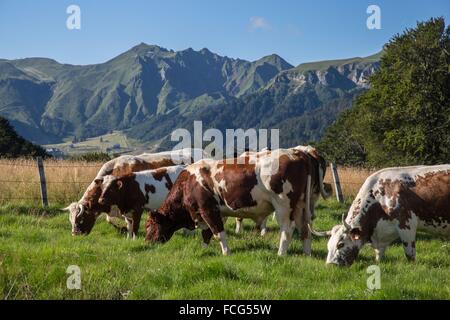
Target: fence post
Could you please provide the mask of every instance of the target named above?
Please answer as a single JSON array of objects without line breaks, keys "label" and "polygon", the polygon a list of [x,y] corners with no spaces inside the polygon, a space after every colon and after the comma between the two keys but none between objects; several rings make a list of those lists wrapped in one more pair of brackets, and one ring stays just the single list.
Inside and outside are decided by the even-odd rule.
[{"label": "fence post", "polygon": [[41,193],[42,205],[45,209],[46,208],[48,207],[48,202],[46,185],[46,181],[43,163],[42,157],[37,157],[36,159],[39,173],[40,183],[40,189]]},{"label": "fence post", "polygon": [[342,191],[338,174],[336,166],[332,163],[330,163],[331,170],[334,182],[335,189],[336,193],[337,200],[341,203],[344,201]]}]

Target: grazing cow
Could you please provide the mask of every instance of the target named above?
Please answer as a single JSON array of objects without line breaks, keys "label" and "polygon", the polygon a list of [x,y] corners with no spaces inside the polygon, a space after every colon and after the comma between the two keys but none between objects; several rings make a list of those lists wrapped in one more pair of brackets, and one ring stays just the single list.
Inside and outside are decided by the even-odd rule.
[{"label": "grazing cow", "polygon": [[223,254],[227,256],[230,252],[228,247],[222,218],[229,216],[247,218],[260,222],[275,210],[277,220],[280,226],[281,232],[278,254],[282,255],[286,254],[295,227],[301,230],[304,253],[309,255],[311,250],[310,234],[307,225],[309,221],[309,196],[305,195],[309,192],[311,181],[310,177],[311,167],[311,159],[304,153],[297,150],[279,149],[258,157],[252,164],[246,159],[243,164],[236,163],[237,159],[230,159],[217,161],[209,159],[199,161],[189,166],[181,173],[160,209],[152,211],[146,224],[147,233],[146,240],[152,242],[165,242],[169,240],[175,231],[183,227],[191,229],[199,225],[203,230],[204,243],[208,243],[212,235],[219,239]]},{"label": "grazing cow", "polygon": [[[310,204],[311,218],[315,219],[315,205],[321,194],[324,199],[329,197],[332,190],[331,185],[323,182],[326,171],[326,162],[324,158],[320,156],[316,149],[310,146],[298,146],[290,149],[291,150],[298,150],[307,154],[310,158],[313,164],[311,174],[311,195]],[[253,161],[258,157],[266,155],[272,151],[269,150],[264,150],[260,152],[245,152],[239,157],[249,157],[251,162]],[[256,225],[256,229],[260,230],[262,236],[264,236],[266,232],[266,227],[267,219],[264,219],[261,223]],[[235,232],[238,233],[242,230],[242,218],[236,218],[236,227]]]},{"label": "grazing cow", "polygon": [[351,207],[346,218],[342,217],[342,225],[337,225],[330,231],[322,233],[318,232],[312,232],[319,236],[331,235],[328,245],[328,251],[327,264],[351,265],[356,258],[360,249],[365,243],[369,243],[375,249],[377,261],[383,257],[386,248],[390,243],[399,238],[402,242],[405,254],[408,260],[415,260],[416,254],[415,244],[417,229],[440,234],[446,236],[450,236],[450,165],[439,165],[437,166],[424,166],[389,168],[376,172],[366,179]]},{"label": "grazing cow", "polygon": [[105,176],[110,175],[119,177],[125,175],[135,172],[180,164],[189,164],[193,162],[193,158],[203,157],[205,153],[200,149],[191,149],[187,148],[185,149],[155,153],[154,154],[146,153],[139,155],[124,155],[111,160],[107,162],[102,166],[97,175],[88,187],[81,199],[77,202],[70,204],[65,210],[69,210],[69,219],[72,224],[72,235],[89,234],[93,227],[97,218],[103,212],[107,213],[106,220],[112,224],[112,217],[121,217],[121,213],[116,210],[110,210],[110,207],[99,204],[98,200],[101,194],[101,184],[95,182],[96,180],[101,179]]},{"label": "grazing cow", "polygon": [[122,214],[127,222],[128,232],[128,237],[136,238],[142,214],[144,209],[155,209],[160,207],[180,173],[185,167],[183,164],[178,166],[164,167],[158,169],[142,171],[119,177],[108,175],[100,179],[96,179],[95,183],[101,185],[102,192],[98,202],[102,206],[110,208],[116,206]]}]

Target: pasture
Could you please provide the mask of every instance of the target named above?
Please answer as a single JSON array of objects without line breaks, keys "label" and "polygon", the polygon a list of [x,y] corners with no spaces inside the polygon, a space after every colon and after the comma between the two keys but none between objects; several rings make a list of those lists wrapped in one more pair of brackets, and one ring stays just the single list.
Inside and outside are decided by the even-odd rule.
[{"label": "pasture", "polygon": [[[49,194],[50,208],[46,210],[40,208],[37,170],[32,161],[0,161],[0,299],[7,299],[450,299],[450,248],[445,240],[425,234],[419,234],[417,242],[417,263],[407,263],[401,245],[395,244],[388,249],[385,260],[379,264],[381,271],[381,290],[369,290],[366,284],[368,276],[367,267],[375,263],[373,250],[367,246],[363,249],[356,263],[346,269],[325,265],[326,239],[314,239],[312,257],[301,256],[301,245],[296,234],[286,257],[276,256],[279,237],[278,226],[269,218],[269,233],[262,239],[254,229],[251,221],[244,221],[244,233],[235,236],[233,219],[228,220],[226,227],[232,256],[222,257],[218,241],[213,241],[207,249],[201,246],[200,233],[185,237],[180,231],[165,245],[147,245],[143,239],[143,220],[138,240],[130,241],[120,234],[101,217],[89,236],[71,237],[68,215],[58,210],[80,196],[99,168],[100,164],[49,161],[45,163]],[[329,228],[340,221],[341,214],[347,210],[355,194],[369,172],[355,169],[339,169],[346,201],[343,205],[334,200],[320,201],[317,207],[316,229]],[[66,286],[67,277],[66,270],[69,265],[78,265],[81,271],[81,290],[69,290]]]}]

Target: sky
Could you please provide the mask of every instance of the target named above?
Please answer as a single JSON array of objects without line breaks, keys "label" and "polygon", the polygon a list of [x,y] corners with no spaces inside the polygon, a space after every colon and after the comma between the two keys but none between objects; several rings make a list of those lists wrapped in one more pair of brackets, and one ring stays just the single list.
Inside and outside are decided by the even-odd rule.
[{"label": "sky", "polygon": [[[218,54],[252,61],[273,53],[278,54],[293,65],[313,61],[371,55],[381,50],[382,46],[394,35],[431,17],[444,16],[448,25],[450,20],[450,0],[430,0],[426,1],[410,0],[276,0],[172,0],[168,1],[144,0],[111,1],[101,0],[40,0],[0,0],[0,58],[11,59],[30,57],[48,57],[63,63],[78,64],[91,64],[104,62],[142,42],[158,45],[168,49],[181,50],[188,48],[199,50],[205,47]],[[366,23],[370,15],[367,11],[368,5],[378,5],[381,13],[381,29],[368,30]],[[66,10],[72,3],[80,8],[81,29],[67,29],[66,22],[69,16]]]}]

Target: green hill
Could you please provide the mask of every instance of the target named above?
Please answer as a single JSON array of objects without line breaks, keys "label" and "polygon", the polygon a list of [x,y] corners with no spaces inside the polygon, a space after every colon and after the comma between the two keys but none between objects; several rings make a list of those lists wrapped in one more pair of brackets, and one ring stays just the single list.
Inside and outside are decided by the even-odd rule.
[{"label": "green hill", "polygon": [[22,136],[38,144],[54,144],[77,138],[82,140],[103,135],[118,129],[131,138],[144,142],[163,141],[173,129],[187,125],[198,119],[203,119],[208,126],[224,127],[228,126],[245,128],[249,126],[266,128],[277,127],[283,129],[282,136],[285,143],[302,142],[316,139],[340,111],[350,106],[353,96],[368,86],[366,78],[378,68],[378,56],[304,64],[295,68],[277,55],[273,54],[252,62],[218,55],[205,48],[197,51],[190,48],[182,51],[169,50],[158,46],[142,43],[104,63],[84,66],[61,64],[53,60],[44,58],[31,58],[15,60],[0,60],[0,115],[6,117]]},{"label": "green hill", "polygon": [[0,117],[0,157],[5,158],[26,157],[47,156],[45,150],[39,146],[37,146],[24,139],[16,133],[12,126],[11,126],[6,118]]}]

